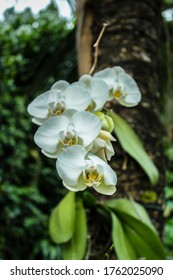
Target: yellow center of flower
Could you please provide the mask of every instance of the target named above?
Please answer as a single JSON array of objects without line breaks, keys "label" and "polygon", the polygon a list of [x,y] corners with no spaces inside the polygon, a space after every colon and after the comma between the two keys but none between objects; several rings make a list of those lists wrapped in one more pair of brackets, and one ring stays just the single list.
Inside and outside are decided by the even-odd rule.
[{"label": "yellow center of flower", "polygon": [[49,109],[48,110],[49,114],[48,115],[49,117],[56,116],[60,116],[65,110],[65,108],[63,104],[58,102],[54,107],[52,111]]},{"label": "yellow center of flower", "polygon": [[91,102],[86,109],[86,111],[91,112],[94,108],[94,104],[95,103]]},{"label": "yellow center of flower", "polygon": [[64,139],[59,142],[64,146],[65,145],[71,146],[79,144],[78,143],[78,136],[77,138],[76,133],[73,129],[69,128],[68,129],[65,134],[64,137]]},{"label": "yellow center of flower", "polygon": [[92,186],[96,185],[98,186],[100,184],[103,177],[103,174],[99,174],[97,170],[94,167],[94,170],[91,166],[91,168],[85,171],[84,178],[85,184],[89,187],[94,187]]},{"label": "yellow center of flower", "polygon": [[116,99],[120,99],[122,96],[122,91],[121,93],[120,89],[116,89],[113,94],[113,95]]},{"label": "yellow center of flower", "polygon": [[76,136],[72,139],[69,139],[65,138],[62,143],[65,145],[71,146],[76,145],[77,145],[78,141],[78,139]]}]

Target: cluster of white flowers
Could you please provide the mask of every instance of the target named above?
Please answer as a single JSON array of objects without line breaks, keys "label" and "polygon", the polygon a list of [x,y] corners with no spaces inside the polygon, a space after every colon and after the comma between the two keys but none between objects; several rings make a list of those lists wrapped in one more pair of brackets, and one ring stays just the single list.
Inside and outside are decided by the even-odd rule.
[{"label": "cluster of white flowers", "polygon": [[137,105],[141,98],[141,94],[136,83],[133,78],[129,75],[120,67],[115,67],[102,70],[93,75],[83,75],[77,82],[70,84],[65,81],[59,81],[54,84],[50,90],[38,96],[29,104],[28,109],[29,114],[33,116],[32,121],[40,126],[34,136],[35,143],[41,148],[42,153],[51,158],[56,158],[56,166],[58,174],[62,178],[64,186],[71,191],[80,191],[84,190],[88,187],[93,187],[98,193],[109,195],[113,194],[116,190],[116,186],[117,179],[116,175],[107,162],[114,154],[114,150],[111,141],[116,141],[111,133],[114,127],[112,119],[107,115],[101,112],[106,102],[115,98],[122,106],[131,107]]}]

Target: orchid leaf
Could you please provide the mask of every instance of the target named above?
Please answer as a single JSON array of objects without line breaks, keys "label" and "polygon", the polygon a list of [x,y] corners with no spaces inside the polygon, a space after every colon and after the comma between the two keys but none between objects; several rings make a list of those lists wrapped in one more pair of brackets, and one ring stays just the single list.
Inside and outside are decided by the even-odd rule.
[{"label": "orchid leaf", "polygon": [[114,246],[115,251],[117,255],[118,259],[123,260],[135,260],[137,257],[134,250],[127,237],[124,231],[123,226],[119,218],[112,212],[111,211],[112,227],[112,238]]},{"label": "orchid leaf", "polygon": [[115,113],[111,112],[109,115],[111,116],[114,122],[115,128],[114,126],[114,131],[121,145],[126,152],[133,158],[134,158],[143,169],[149,178],[152,185],[156,185],[158,181],[159,177],[159,173],[157,168],[154,163],[145,150],[142,143],[139,138],[135,132],[124,119]]},{"label": "orchid leaf", "polygon": [[83,259],[86,251],[87,241],[87,223],[85,210],[83,206],[82,201],[78,201],[76,207],[76,214],[75,225],[74,234],[70,241],[69,241],[61,246],[63,259],[68,260],[79,260]]},{"label": "orchid leaf", "polygon": [[116,199],[112,199],[105,202],[104,204],[113,210],[121,211],[131,215],[132,216],[142,221],[150,227],[155,231],[155,229],[153,225],[147,212],[143,206],[136,202],[135,201],[123,198],[120,198]]},{"label": "orchid leaf", "polygon": [[[165,259],[165,255],[163,246],[159,237],[157,233],[146,224],[138,219],[129,214],[126,213],[118,210],[117,212],[116,210],[116,214],[123,224],[127,225],[131,230],[131,232],[134,232],[138,239],[138,242],[141,243],[141,249],[142,251],[142,246],[148,246],[152,252],[153,259],[156,259],[161,260]],[[146,258],[148,257],[146,256],[145,256]]]},{"label": "orchid leaf", "polygon": [[66,242],[72,238],[74,232],[75,216],[75,193],[73,192],[68,192],[67,194],[60,202],[52,211],[49,222],[49,232],[52,239],[55,243],[62,243]]},{"label": "orchid leaf", "polygon": [[154,260],[158,259],[158,255],[156,254],[155,250],[153,250],[152,246],[145,241],[139,234],[126,224],[124,226],[125,233],[134,249],[136,253],[138,259],[141,259]]}]

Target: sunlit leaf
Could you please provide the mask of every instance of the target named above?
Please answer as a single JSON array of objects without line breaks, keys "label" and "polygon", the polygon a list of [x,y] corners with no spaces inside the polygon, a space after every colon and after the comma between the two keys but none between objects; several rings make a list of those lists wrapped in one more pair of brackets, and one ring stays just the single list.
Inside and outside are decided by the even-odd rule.
[{"label": "sunlit leaf", "polygon": [[53,210],[50,217],[49,226],[49,232],[52,239],[55,243],[63,243],[69,241],[72,237],[74,232],[75,216],[75,193],[73,192],[68,192],[67,194]]},{"label": "sunlit leaf", "polygon": [[143,169],[148,176],[150,180],[153,185],[157,184],[159,177],[159,173],[157,168],[149,156],[146,152],[139,138],[134,131],[125,120],[115,113],[110,113],[110,115],[114,121],[115,127],[114,131],[119,141],[123,148],[130,156],[136,160]]},{"label": "sunlit leaf", "polygon": [[131,215],[136,218],[142,221],[154,230],[156,229],[154,227],[147,212],[143,206],[136,202],[132,200],[130,200],[123,198],[119,198],[117,199],[112,199],[105,202],[104,205],[105,205],[112,209],[116,211],[120,210],[118,211],[124,212]]},{"label": "sunlit leaf", "polygon": [[85,210],[81,201],[78,201],[76,207],[76,218],[75,225],[74,234],[71,240],[66,243],[62,245],[62,254],[64,259],[69,260],[79,260],[83,259],[86,251],[87,241],[87,223]]},{"label": "sunlit leaf", "polygon": [[137,257],[134,250],[129,241],[127,236],[124,231],[122,224],[119,218],[112,212],[111,211],[112,225],[112,238],[114,246],[115,251],[117,255],[118,259],[123,260],[132,260],[137,259]]},{"label": "sunlit leaf", "polygon": [[[116,210],[116,214],[123,224],[125,224],[130,227],[132,231],[134,231],[136,235],[142,239],[144,245],[144,243],[148,245],[153,253],[152,254],[156,256],[155,259],[165,259],[165,255],[163,246],[160,239],[159,238],[158,234],[146,224],[141,221],[133,216],[126,213],[118,210],[117,212]],[[139,238],[138,239],[139,242]]]},{"label": "sunlit leaf", "polygon": [[140,258],[151,259],[165,259],[165,255],[163,246],[155,228],[152,223],[146,211],[142,205],[131,200],[121,198],[119,199],[114,199],[104,202],[104,206],[108,207],[109,211],[113,211],[115,215],[116,215],[123,230],[123,233],[121,233],[122,229],[116,234],[123,234],[133,249],[138,259]]},{"label": "sunlit leaf", "polygon": [[125,233],[133,247],[136,253],[138,259],[141,259],[154,260],[158,259],[158,256],[150,245],[150,244],[145,241],[139,234],[126,224],[124,224],[124,227]]}]

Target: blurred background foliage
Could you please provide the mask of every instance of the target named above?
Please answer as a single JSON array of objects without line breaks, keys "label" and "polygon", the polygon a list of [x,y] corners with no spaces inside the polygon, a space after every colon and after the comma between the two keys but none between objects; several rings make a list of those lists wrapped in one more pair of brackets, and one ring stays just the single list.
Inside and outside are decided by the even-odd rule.
[{"label": "blurred background foliage", "polygon": [[[0,172],[0,203],[1,207],[0,224],[0,259],[61,259],[59,247],[52,242],[48,233],[48,221],[51,210],[58,202],[66,192],[57,176],[54,160],[43,157],[33,141],[33,135],[37,128],[31,121],[31,117],[27,113],[27,105],[39,94],[49,89],[56,80],[64,79],[70,82],[75,81],[77,77],[77,67],[75,49],[75,20],[69,25],[65,19],[58,16],[57,7],[52,4],[35,17],[29,8],[17,14],[12,7],[5,12],[5,19],[0,22],[0,92],[1,96],[0,109],[0,121],[1,125],[0,140],[0,155],[1,159]],[[167,182],[165,188],[165,209],[164,213],[165,219],[164,242],[168,258],[173,259],[173,167],[172,114],[173,85],[172,78],[173,52],[173,37],[173,20],[165,20],[162,32],[163,43],[160,47],[160,56],[161,66],[160,73],[164,107],[163,118],[168,135],[165,141],[165,153],[168,159]],[[173,14],[173,1],[165,0],[163,8],[165,15],[167,11]]]},{"label": "blurred background foliage", "polygon": [[0,200],[1,210],[0,221],[1,225],[0,230],[0,259],[56,259],[60,258],[58,245],[53,244],[48,234],[48,220],[51,210],[59,201],[65,191],[58,178],[54,160],[45,159],[40,153],[33,141],[33,136],[37,127],[31,123],[31,118],[27,112],[27,106],[38,94],[49,89],[52,84],[57,80],[64,79],[73,82],[76,78],[75,35],[75,30],[70,28],[67,24],[66,20],[58,16],[57,8],[52,4],[45,10],[41,11],[37,18],[33,16],[31,10],[27,9],[23,12],[19,13],[15,13],[13,8],[5,11],[5,20],[0,23],[0,92],[1,96],[0,109],[0,121],[1,125],[0,142],[0,155],[1,159],[0,176]]},{"label": "blurred background foliage", "polygon": [[162,102],[163,106],[162,120],[165,126],[166,136],[164,140],[165,146],[165,155],[167,159],[166,182],[164,188],[165,199],[164,212],[164,227],[163,238],[167,259],[173,259],[173,0],[163,0],[163,12],[162,14],[164,18],[163,22],[162,39],[162,43],[160,47],[160,66],[160,86],[163,98]]}]

